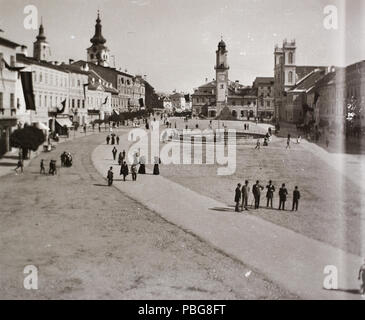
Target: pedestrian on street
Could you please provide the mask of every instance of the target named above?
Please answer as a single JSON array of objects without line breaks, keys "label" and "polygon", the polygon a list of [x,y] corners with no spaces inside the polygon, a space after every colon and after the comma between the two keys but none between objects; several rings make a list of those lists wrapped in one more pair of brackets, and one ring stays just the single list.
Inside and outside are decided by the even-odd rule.
[{"label": "pedestrian on street", "polygon": [[285,203],[287,199],[288,192],[286,188],[285,184],[282,184],[282,186],[279,191],[279,210],[281,210],[281,209],[285,211]]},{"label": "pedestrian on street", "polygon": [[159,175],[160,173],[159,168],[159,164],[161,164],[161,159],[159,157],[155,157],[155,162],[153,171],[153,175]]},{"label": "pedestrian on street", "polygon": [[256,181],[256,183],[253,187],[252,191],[254,196],[255,202],[255,209],[259,209],[260,205],[261,190],[264,190],[264,187],[260,185],[259,181]]},{"label": "pedestrian on street", "polygon": [[122,164],[126,158],[126,152],[127,151],[123,150],[122,155]]},{"label": "pedestrian on street", "polygon": [[114,145],[115,143],[115,136],[113,133],[111,139],[111,144]]},{"label": "pedestrian on street", "polygon": [[235,198],[234,200],[236,204],[235,207],[235,212],[240,212],[239,208],[239,204],[241,199],[241,186],[240,182],[237,186],[236,190],[235,191]]},{"label": "pedestrian on street", "polygon": [[300,144],[301,142],[301,136],[299,135],[297,139],[297,144]]},{"label": "pedestrian on street", "polygon": [[258,139],[256,144],[255,151],[256,149],[260,150],[261,146],[260,141],[260,139]]},{"label": "pedestrian on street", "polygon": [[135,181],[137,180],[137,165],[135,164],[134,163],[131,167],[132,180]]},{"label": "pedestrian on street", "polygon": [[293,192],[293,198],[292,211],[298,211],[298,208],[300,196],[300,191],[298,190],[298,186],[296,186],[294,191]]},{"label": "pedestrian on street", "polygon": [[359,271],[358,280],[361,280],[362,284],[361,282],[360,289],[360,294],[363,296],[365,296],[365,259],[364,257],[364,262],[362,266],[361,266]]},{"label": "pedestrian on street", "polygon": [[24,168],[23,160],[21,159],[19,159],[17,163],[17,165],[15,169],[14,169],[16,173],[17,174],[18,174],[18,170],[19,168],[21,169],[21,173],[23,173],[23,166]]},{"label": "pedestrian on street", "polygon": [[107,145],[109,145],[110,140],[110,136],[108,134],[106,138]]},{"label": "pedestrian on street", "polygon": [[242,211],[244,208],[247,212],[248,210],[248,203],[250,187],[249,186],[249,181],[247,180],[246,179],[245,184],[242,188]]},{"label": "pedestrian on street", "polygon": [[126,181],[126,177],[127,177],[129,173],[129,169],[127,163],[124,161],[121,167],[120,174],[121,175],[123,175],[123,181]]},{"label": "pedestrian on street", "polygon": [[273,186],[271,179],[266,187],[267,189],[266,199],[267,197],[267,208],[269,208],[269,204],[272,209],[273,207],[273,198],[275,190],[274,184]]},{"label": "pedestrian on street", "polygon": [[287,144],[286,149],[290,149],[291,136],[289,133],[287,139]]},{"label": "pedestrian on street", "polygon": [[121,165],[122,165],[124,158],[123,160],[122,152],[120,152],[118,158],[118,164]]},{"label": "pedestrian on street", "polygon": [[138,172],[140,174],[146,174],[146,171],[145,166],[146,160],[145,156],[141,156],[139,160],[139,164],[140,164]]},{"label": "pedestrian on street", "polygon": [[118,135],[117,134],[116,139],[117,145],[119,145],[119,143],[120,139]]},{"label": "pedestrian on street", "polygon": [[45,160],[41,159],[40,166],[40,174],[46,174],[45,170],[44,161]]},{"label": "pedestrian on street", "polygon": [[115,146],[114,147],[112,150],[113,158],[114,162],[116,159],[117,152],[118,152]]},{"label": "pedestrian on street", "polygon": [[111,186],[113,183],[113,175],[114,175],[113,171],[113,167],[109,167],[111,168],[109,169],[107,174],[108,186]]}]

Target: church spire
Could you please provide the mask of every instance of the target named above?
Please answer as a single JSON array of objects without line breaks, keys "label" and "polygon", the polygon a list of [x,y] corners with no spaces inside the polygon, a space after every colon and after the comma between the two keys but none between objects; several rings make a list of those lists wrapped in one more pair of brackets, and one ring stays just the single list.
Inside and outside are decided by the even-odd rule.
[{"label": "church spire", "polygon": [[38,41],[45,41],[46,39],[46,37],[44,33],[43,21],[43,17],[41,17],[41,23],[39,27],[39,33],[37,37],[36,37]]},{"label": "church spire", "polygon": [[100,13],[98,9],[96,24],[95,27],[95,33],[92,39],[90,39],[91,43],[94,45],[104,44],[106,43],[106,39],[102,36],[102,26],[101,24]]}]

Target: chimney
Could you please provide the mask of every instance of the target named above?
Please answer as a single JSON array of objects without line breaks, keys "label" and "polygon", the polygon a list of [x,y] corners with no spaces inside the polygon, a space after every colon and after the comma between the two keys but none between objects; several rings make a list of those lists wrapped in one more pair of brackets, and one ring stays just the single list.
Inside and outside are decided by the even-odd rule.
[{"label": "chimney", "polygon": [[69,63],[70,65],[75,61],[73,59],[69,59]]},{"label": "chimney", "polygon": [[27,57],[28,56],[27,47],[28,46],[22,45],[21,48],[21,53],[25,56]]}]

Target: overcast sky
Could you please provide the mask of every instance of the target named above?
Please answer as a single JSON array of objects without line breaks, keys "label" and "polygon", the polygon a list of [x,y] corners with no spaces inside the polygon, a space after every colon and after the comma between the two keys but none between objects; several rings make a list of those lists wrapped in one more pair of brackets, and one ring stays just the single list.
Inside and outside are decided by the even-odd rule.
[{"label": "overcast sky", "polygon": [[[115,57],[116,65],[134,74],[145,74],[157,91],[170,91],[174,90],[192,92],[194,88],[203,83],[205,78],[214,79],[215,51],[222,35],[227,45],[231,80],[237,80],[246,85],[251,85],[256,76],[273,76],[273,51],[276,43],[281,44],[284,38],[297,40],[297,65],[346,65],[365,59],[365,24],[361,18],[365,16],[365,0],[332,0],[82,0],[0,0],[0,29],[5,31],[1,36],[28,46],[30,54],[33,49],[33,42],[37,34],[36,30],[26,30],[22,24],[25,17],[23,10],[26,5],[31,4],[35,5],[43,19],[47,39],[52,49],[52,60],[62,61],[86,59],[86,48],[90,46],[90,39],[93,35],[97,11],[100,8],[104,36],[107,40],[107,45]],[[334,4],[338,7],[339,23],[337,30],[327,30],[323,25],[325,5]]]}]

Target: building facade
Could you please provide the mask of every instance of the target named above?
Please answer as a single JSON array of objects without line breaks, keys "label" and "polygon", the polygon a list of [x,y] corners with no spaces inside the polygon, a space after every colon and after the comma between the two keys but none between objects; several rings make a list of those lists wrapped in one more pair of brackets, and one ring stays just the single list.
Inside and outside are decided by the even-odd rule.
[{"label": "building facade", "polygon": [[298,81],[299,81],[316,69],[326,70],[328,67],[318,66],[298,66],[296,63],[296,41],[294,40],[289,41],[285,39],[283,42],[282,47],[275,45],[274,56],[274,94],[275,116],[276,121],[285,120],[286,116],[286,110],[285,104],[287,92],[293,88],[294,88]]},{"label": "building facade", "polygon": [[253,87],[256,91],[257,97],[257,109],[258,117],[262,119],[272,119],[275,113],[274,98],[274,77],[257,77],[253,83]]},{"label": "building facade", "polygon": [[17,113],[19,113],[20,106],[16,95],[18,80],[18,72],[10,69],[16,65],[16,57],[17,49],[20,45],[7,39],[0,37],[0,157],[11,149],[10,144],[10,136],[13,129],[17,124]]},{"label": "building facade", "polygon": [[225,109],[225,115],[229,113],[231,118],[239,120],[248,118],[257,117],[257,94],[254,88],[240,84],[238,80],[234,81],[235,82],[229,80],[228,50],[225,43],[222,39],[218,44],[218,49],[216,52],[216,66],[215,64],[216,79],[210,82],[208,82],[206,78],[206,83],[195,89],[192,95],[192,107],[194,115],[202,115],[209,118],[214,118],[220,115],[223,109]]}]

